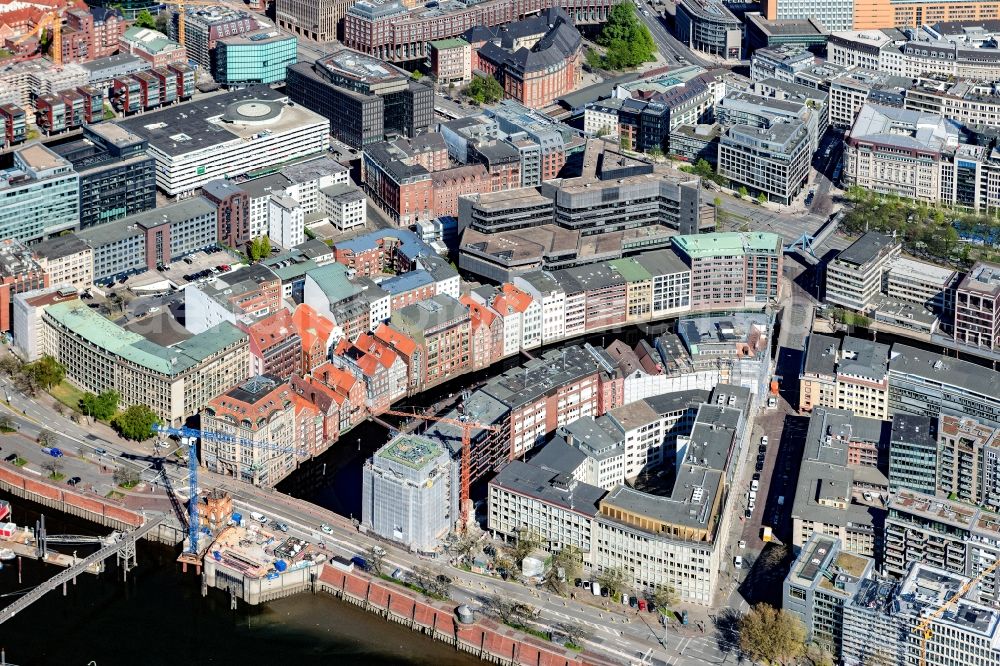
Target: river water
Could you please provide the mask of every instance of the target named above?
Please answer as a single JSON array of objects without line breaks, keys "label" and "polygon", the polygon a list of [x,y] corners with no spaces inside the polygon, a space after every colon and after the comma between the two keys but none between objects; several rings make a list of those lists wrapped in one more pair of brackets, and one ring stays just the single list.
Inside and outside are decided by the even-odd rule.
[{"label": "river water", "polygon": [[[253,608],[241,603],[236,611],[230,610],[228,596],[211,589],[204,599],[195,574],[181,574],[174,548],[141,542],[138,549],[138,564],[125,583],[113,557],[103,575],[82,574],[64,598],[60,589],[52,592],[0,627],[0,647],[5,649],[8,661],[19,666],[50,665],[83,666],[95,661],[98,666],[199,664],[257,666],[329,664],[469,666],[483,662],[327,595],[301,594]],[[0,497],[13,504],[14,522],[33,526],[40,510],[45,510],[48,534],[101,534],[104,528],[0,493]],[[0,608],[15,600],[13,594],[53,576],[60,568],[24,559],[19,583],[17,560],[11,560],[0,573]],[[80,547],[78,554],[91,552]],[[70,552],[66,546],[54,548]]]},{"label": "river water", "polygon": [[[253,608],[241,603],[236,611],[230,610],[228,596],[211,589],[203,599],[195,574],[181,575],[174,548],[142,542],[138,550],[138,566],[124,583],[113,558],[100,576],[82,575],[64,598],[58,589],[0,627],[0,648],[5,648],[8,661],[19,666],[44,665],[115,665],[174,666],[178,663],[251,666],[330,664],[468,666],[483,662],[400,626],[385,621],[327,595],[302,594]],[[360,518],[362,465],[389,438],[387,429],[368,420],[344,435],[329,451],[302,466],[280,484],[278,490],[315,503],[348,517]],[[109,530],[0,493],[13,504],[15,523],[34,526],[39,511],[45,510],[48,534],[100,534]],[[498,367],[465,375],[393,406],[402,411],[429,406],[527,359],[515,356]],[[9,604],[17,593],[54,575],[59,568],[27,560],[22,562],[20,583],[16,559],[0,570],[0,608]],[[585,338],[594,345],[610,344],[617,337],[633,346],[644,332],[630,326],[620,331]],[[484,493],[482,487],[473,487],[474,498]],[[582,344],[583,338],[563,344]],[[54,548],[71,553],[66,546]]]}]

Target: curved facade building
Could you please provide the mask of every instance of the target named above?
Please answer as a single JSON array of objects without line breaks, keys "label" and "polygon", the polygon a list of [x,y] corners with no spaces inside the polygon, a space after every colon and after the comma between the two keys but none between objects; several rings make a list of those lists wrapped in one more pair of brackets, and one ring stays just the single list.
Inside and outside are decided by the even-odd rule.
[{"label": "curved facade building", "polygon": [[739,60],[742,52],[743,24],[720,0],[681,0],[676,10],[676,26],[677,38],[692,49],[704,52],[731,60]]}]

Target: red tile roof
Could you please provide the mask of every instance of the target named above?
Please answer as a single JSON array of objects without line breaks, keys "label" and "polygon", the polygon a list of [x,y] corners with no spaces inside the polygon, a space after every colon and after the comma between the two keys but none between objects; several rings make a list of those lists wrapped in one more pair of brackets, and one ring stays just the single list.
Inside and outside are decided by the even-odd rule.
[{"label": "red tile roof", "polygon": [[319,314],[310,306],[304,303],[297,306],[292,317],[292,321],[302,341],[303,349],[311,349],[318,341],[324,346],[329,339],[334,329],[335,324],[329,319]]},{"label": "red tile roof", "polygon": [[375,332],[375,337],[384,342],[401,353],[408,356],[412,355],[416,350],[416,342],[411,338],[387,324],[384,323],[379,325]]}]

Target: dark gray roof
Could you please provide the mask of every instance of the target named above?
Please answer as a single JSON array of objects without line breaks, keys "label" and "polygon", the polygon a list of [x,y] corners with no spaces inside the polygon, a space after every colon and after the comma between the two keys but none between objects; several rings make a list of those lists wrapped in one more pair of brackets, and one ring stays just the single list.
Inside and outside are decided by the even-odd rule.
[{"label": "dark gray roof", "polygon": [[931,381],[958,387],[962,389],[995,399],[1000,395],[1000,373],[979,365],[897,343],[892,346],[890,364],[890,371],[923,377]]},{"label": "dark gray roof", "polygon": [[381,142],[365,146],[364,151],[365,157],[376,163],[381,168],[397,183],[412,179],[430,179],[430,173],[425,167],[418,163],[410,164],[401,160],[399,154],[390,148],[390,144],[386,142]]},{"label": "dark gray roof", "polygon": [[567,475],[515,460],[505,466],[489,484],[506,489],[518,494],[538,499],[546,503],[569,509],[586,516],[595,516],[599,510],[599,502],[606,494],[603,489],[576,481]]},{"label": "dark gray roof", "polygon": [[561,473],[571,474],[582,464],[586,461],[587,457],[581,450],[567,443],[563,437],[557,435],[547,444],[540,449],[530,460],[532,465]]},{"label": "dark gray roof", "polygon": [[890,441],[894,443],[916,444],[936,448],[936,438],[934,434],[937,425],[936,421],[925,415],[898,413],[893,416]]},{"label": "dark gray roof", "polygon": [[540,357],[527,362],[518,368],[513,368],[490,380],[482,389],[510,407],[516,409],[573,381],[596,371],[597,367],[595,360],[583,347],[573,345],[547,351]]},{"label": "dark gray roof", "polygon": [[653,276],[668,275],[686,271],[690,269],[673,248],[648,252],[644,252],[635,256],[635,260]]},{"label": "dark gray roof", "polygon": [[[617,486],[602,500],[602,505],[609,505],[671,524],[704,529],[710,529],[713,515],[713,507],[722,479],[722,473],[718,470],[683,464],[677,474],[676,482],[669,496],[659,496],[646,493],[624,486]],[[604,516],[604,520],[612,520]],[[633,529],[637,528],[630,524]]]},{"label": "dark gray roof", "polygon": [[59,259],[65,257],[85,251],[89,249],[89,245],[77,236],[71,233],[62,236],[58,236],[42,241],[31,246],[33,253],[37,256],[51,260]]},{"label": "dark gray roof", "polygon": [[836,369],[836,359],[840,344],[839,340],[831,336],[813,333],[809,338],[805,362],[802,370],[806,373],[833,376]]},{"label": "dark gray roof", "polygon": [[882,250],[889,245],[897,242],[890,236],[876,232],[867,232],[844,250],[837,255],[836,260],[859,266],[865,265],[877,258]]},{"label": "dark gray roof", "polygon": [[841,357],[837,369],[838,374],[860,377],[874,381],[882,381],[887,375],[890,346],[859,338],[845,337],[841,342]]},{"label": "dark gray roof", "polygon": [[324,242],[318,239],[309,239],[294,247],[308,258],[314,258],[332,255],[334,251],[331,247]]},{"label": "dark gray roof", "polygon": [[220,178],[206,183],[202,188],[203,192],[208,195],[212,196],[219,200],[223,200],[232,194],[245,191],[240,186],[225,178]]}]

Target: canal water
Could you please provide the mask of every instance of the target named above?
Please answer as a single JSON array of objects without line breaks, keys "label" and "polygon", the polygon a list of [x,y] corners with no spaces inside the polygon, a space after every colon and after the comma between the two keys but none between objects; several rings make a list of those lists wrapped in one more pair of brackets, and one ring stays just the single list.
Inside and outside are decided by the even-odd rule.
[{"label": "canal water", "polygon": [[[303,464],[277,486],[279,491],[308,501],[353,519],[360,519],[362,490],[362,469],[364,464],[389,438],[388,429],[369,420],[348,432],[325,453]],[[527,357],[519,355],[507,359],[487,369],[463,375],[415,396],[404,399],[393,405],[394,410],[424,409],[456,395],[469,388],[476,388],[489,378],[527,362]],[[628,326],[616,331],[595,334],[548,346],[530,353],[536,358],[547,350],[587,343],[605,347],[618,339],[633,347],[643,338],[651,341],[675,322],[670,321],[647,327]],[[486,480],[472,487],[472,496],[475,501],[486,495]],[[384,421],[394,424],[400,419],[384,416]]]},{"label": "canal water", "polygon": [[[228,596],[213,590],[203,599],[195,574],[181,574],[174,548],[141,542],[138,549],[138,566],[124,583],[113,557],[103,575],[82,574],[63,598],[61,590],[53,591],[0,627],[0,647],[5,648],[7,661],[20,666],[51,665],[119,665],[172,666],[188,664],[259,666],[330,664],[468,666],[482,662],[403,627],[388,622],[327,595],[301,594],[253,608],[241,603],[236,611],[230,609]],[[15,523],[34,525],[39,511],[45,511],[48,534],[102,534],[107,530],[86,521],[66,516],[0,492],[0,498],[12,502]],[[11,560],[0,570],[0,607],[10,604],[18,593],[56,574],[60,568],[24,559],[19,583],[17,560]],[[79,548],[80,556],[93,551]]]}]

